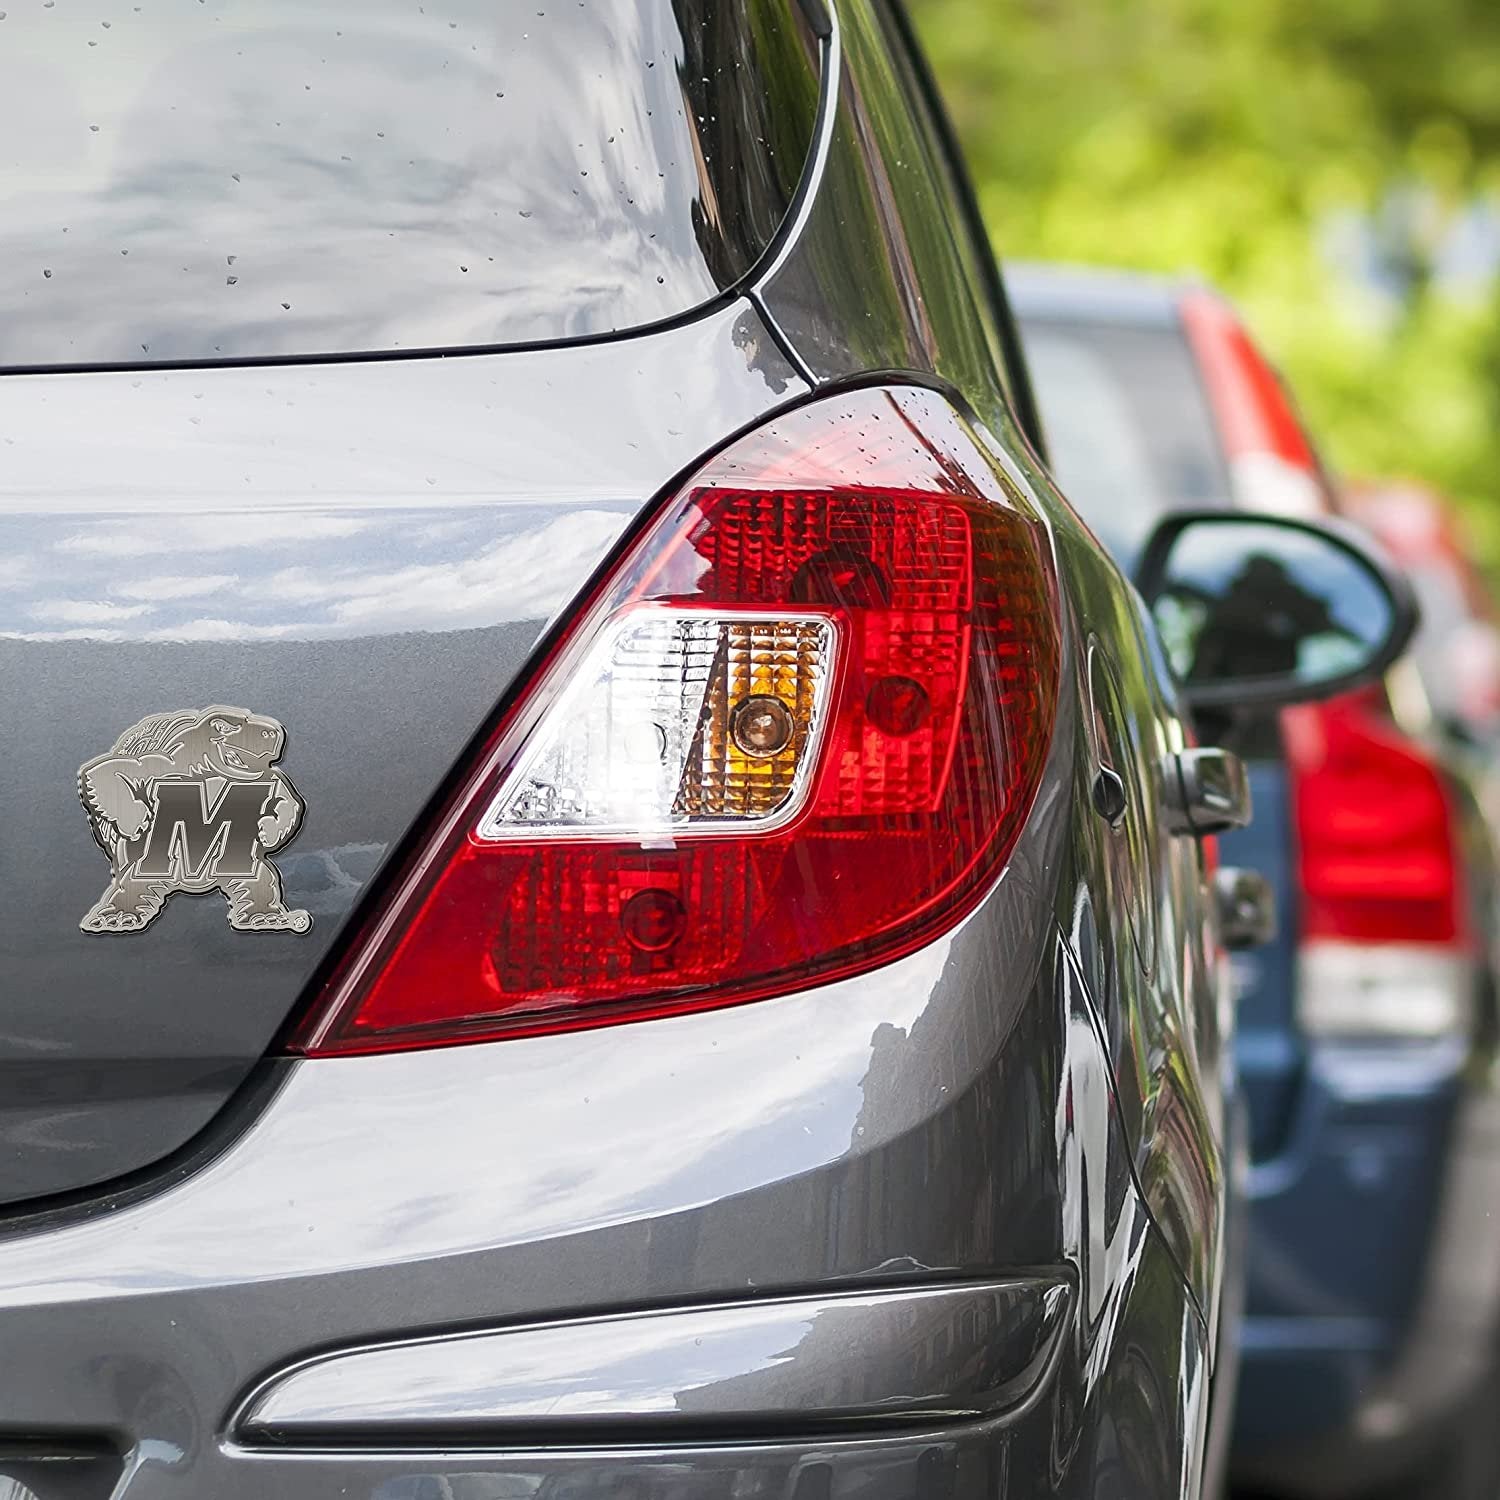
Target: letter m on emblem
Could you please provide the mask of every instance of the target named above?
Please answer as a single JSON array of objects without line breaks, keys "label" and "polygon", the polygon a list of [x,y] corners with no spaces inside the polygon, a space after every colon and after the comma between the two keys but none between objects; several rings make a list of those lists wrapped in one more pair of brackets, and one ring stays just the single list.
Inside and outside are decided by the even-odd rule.
[{"label": "letter m on emblem", "polygon": [[258,820],[274,787],[271,782],[227,782],[211,807],[207,787],[202,781],[159,781],[153,789],[156,812],[136,868],[137,877],[198,881],[253,874],[258,850]]}]

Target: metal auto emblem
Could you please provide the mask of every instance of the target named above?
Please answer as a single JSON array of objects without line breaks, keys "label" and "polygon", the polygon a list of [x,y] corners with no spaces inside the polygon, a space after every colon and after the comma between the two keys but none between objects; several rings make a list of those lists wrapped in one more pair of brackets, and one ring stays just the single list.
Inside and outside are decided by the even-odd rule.
[{"label": "metal auto emblem", "polygon": [[85,763],[79,771],[79,794],[97,842],[110,861],[110,885],[79,924],[84,933],[136,933],[148,927],[174,893],[204,894],[217,890],[227,898],[229,925],[237,931],[309,931],[311,914],[285,906],[279,871],[269,856],[295,836],[306,808],[287,776],[274,766],[285,750],[285,729],[276,719],[234,707],[214,705],[207,708],[149,715],[122,733],[110,751]]}]

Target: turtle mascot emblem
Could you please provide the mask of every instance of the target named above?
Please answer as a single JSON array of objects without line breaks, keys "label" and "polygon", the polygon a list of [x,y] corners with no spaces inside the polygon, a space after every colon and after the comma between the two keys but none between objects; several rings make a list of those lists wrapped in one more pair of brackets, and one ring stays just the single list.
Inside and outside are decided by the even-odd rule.
[{"label": "turtle mascot emblem", "polygon": [[171,894],[219,891],[228,899],[228,921],[234,930],[308,932],[310,913],[285,906],[279,872],[269,856],[295,836],[306,808],[284,772],[273,768],[285,749],[285,730],[277,720],[239,708],[216,705],[203,709],[150,715],[123,732],[108,753],[88,761],[79,772],[79,793],[97,843],[111,861],[108,888],[79,924],[84,932],[106,934],[140,932],[158,916]]}]

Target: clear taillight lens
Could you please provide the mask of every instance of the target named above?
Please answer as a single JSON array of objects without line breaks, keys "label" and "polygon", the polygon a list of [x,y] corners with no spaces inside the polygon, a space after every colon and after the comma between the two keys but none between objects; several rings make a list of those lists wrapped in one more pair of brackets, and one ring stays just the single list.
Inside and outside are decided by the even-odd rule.
[{"label": "clear taillight lens", "polygon": [[497,841],[608,835],[658,836],[723,831],[764,831],[794,815],[805,799],[827,718],[838,629],[833,617],[774,612],[731,614],[666,610],[650,605],[626,611],[604,629],[567,691],[533,736],[478,827],[477,838]]},{"label": "clear taillight lens", "polygon": [[1046,532],[952,407],[925,388],[851,391],[792,412],[738,442],[694,476],[642,534],[584,607],[489,740],[428,839],[368,921],[294,1043],[305,1052],[369,1051],[569,1028],[738,1002],[871,968],[928,941],[963,918],[997,877],[1034,800],[1052,730],[1060,649]]}]

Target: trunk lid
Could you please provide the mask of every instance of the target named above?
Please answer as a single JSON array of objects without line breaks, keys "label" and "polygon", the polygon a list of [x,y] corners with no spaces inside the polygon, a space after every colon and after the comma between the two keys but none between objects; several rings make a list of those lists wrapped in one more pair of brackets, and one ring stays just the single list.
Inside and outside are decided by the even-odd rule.
[{"label": "trunk lid", "polygon": [[[801,389],[752,312],[741,303],[672,330],[589,346],[447,358],[282,366],[23,375],[0,377],[0,692],[6,705],[4,826],[0,831],[0,914],[4,1007],[0,1030],[0,1202],[73,1191],[143,1168],[182,1146],[219,1111],[275,1037],[389,849],[402,837],[539,640],[652,495],[706,450]],[[311,930],[234,930],[222,890],[172,894],[143,931],[84,932],[79,925],[111,885],[110,839],[142,852],[151,832],[127,824],[164,781],[193,784],[153,856],[177,881],[239,866],[223,819],[248,771],[270,843],[301,822],[275,855],[288,911],[308,913]],[[158,719],[114,747],[147,717],[216,706],[249,710],[200,727]],[[100,762],[85,788],[95,819],[80,800],[79,767]],[[240,903],[264,914],[263,887]]]}]

